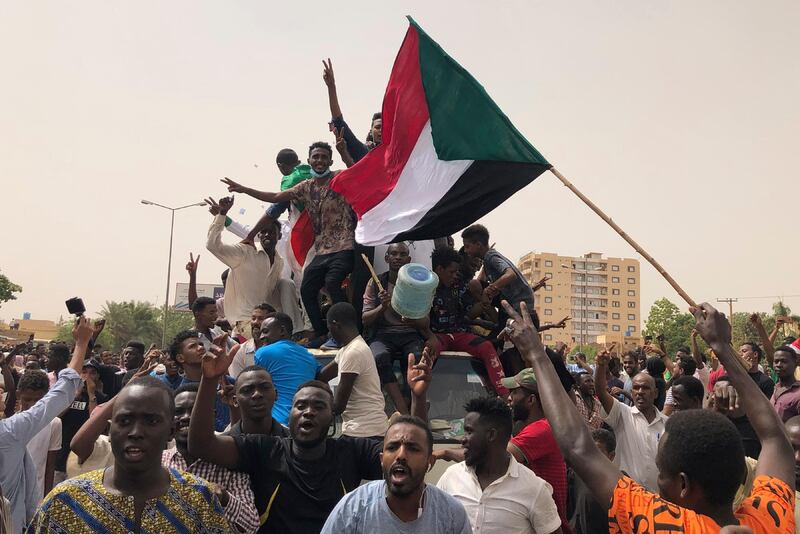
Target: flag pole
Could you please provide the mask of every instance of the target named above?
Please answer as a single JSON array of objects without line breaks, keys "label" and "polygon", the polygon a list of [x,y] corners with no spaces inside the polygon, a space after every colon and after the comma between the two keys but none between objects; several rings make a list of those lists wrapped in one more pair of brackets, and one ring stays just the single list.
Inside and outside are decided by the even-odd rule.
[{"label": "flag pole", "polygon": [[565,177],[553,166],[549,169],[559,180],[597,214],[601,218],[608,224],[629,244],[651,264],[664,278],[672,287],[690,306],[695,307],[697,306],[694,300],[684,291],[664,268],[647,252],[626,233],[617,224],[586,196],[582,193]]}]

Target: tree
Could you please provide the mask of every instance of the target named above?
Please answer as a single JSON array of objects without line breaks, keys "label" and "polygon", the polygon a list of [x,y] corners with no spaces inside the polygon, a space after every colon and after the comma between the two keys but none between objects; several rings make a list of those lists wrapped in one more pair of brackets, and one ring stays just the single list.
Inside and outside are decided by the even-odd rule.
[{"label": "tree", "polygon": [[0,273],[0,304],[16,299],[14,293],[18,293],[22,292],[22,287],[12,282],[4,275]]},{"label": "tree", "polygon": [[643,333],[655,337],[663,334],[668,354],[673,355],[680,347],[689,345],[691,332],[695,324],[694,316],[687,312],[681,312],[677,306],[666,298],[662,298],[655,301],[649,312]]}]

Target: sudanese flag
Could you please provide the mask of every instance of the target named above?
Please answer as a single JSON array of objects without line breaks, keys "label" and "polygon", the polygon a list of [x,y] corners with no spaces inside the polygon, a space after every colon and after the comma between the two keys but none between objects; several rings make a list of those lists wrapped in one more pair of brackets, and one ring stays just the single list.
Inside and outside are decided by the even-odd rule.
[{"label": "sudanese flag", "polygon": [[406,240],[431,239],[453,234],[488,213],[551,167],[545,158],[522,136],[474,78],[445,52],[409,16],[410,26],[394,64],[383,102],[383,125],[382,142],[354,166],[340,173],[332,182],[332,188],[346,198],[358,216],[356,240],[363,245],[374,245]]}]

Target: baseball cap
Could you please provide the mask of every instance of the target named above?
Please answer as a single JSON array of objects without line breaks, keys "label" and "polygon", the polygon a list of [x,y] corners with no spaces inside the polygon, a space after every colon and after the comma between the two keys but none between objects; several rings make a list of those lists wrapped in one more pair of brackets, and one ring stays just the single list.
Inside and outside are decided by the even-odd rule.
[{"label": "baseball cap", "polygon": [[537,388],[537,384],[533,369],[529,368],[525,368],[518,374],[512,377],[503,378],[501,382],[504,387],[508,389],[513,389],[521,387],[524,387],[530,390]]}]

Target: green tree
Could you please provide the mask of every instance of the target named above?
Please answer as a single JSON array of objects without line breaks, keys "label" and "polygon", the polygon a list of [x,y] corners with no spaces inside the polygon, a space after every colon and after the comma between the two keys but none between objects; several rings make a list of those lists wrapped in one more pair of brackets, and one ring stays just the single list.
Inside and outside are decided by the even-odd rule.
[{"label": "green tree", "polygon": [[14,293],[18,293],[22,292],[22,287],[14,283],[6,276],[0,273],[0,304],[16,299]]},{"label": "green tree", "polygon": [[655,337],[663,334],[668,354],[673,355],[682,346],[690,346],[690,336],[695,324],[693,316],[687,312],[681,312],[677,305],[663,297],[654,302],[650,309],[643,333]]}]

